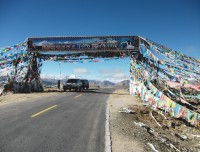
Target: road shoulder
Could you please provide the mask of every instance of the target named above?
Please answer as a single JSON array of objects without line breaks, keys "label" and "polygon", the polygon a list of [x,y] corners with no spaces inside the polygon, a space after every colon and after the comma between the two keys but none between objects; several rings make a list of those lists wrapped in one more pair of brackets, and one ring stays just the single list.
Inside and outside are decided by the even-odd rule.
[{"label": "road shoulder", "polygon": [[126,151],[129,152],[133,152],[135,151],[140,152],[144,151],[144,145],[134,139],[134,135],[131,133],[132,127],[131,122],[133,122],[129,116],[125,114],[119,113],[119,110],[123,107],[127,107],[130,105],[137,105],[142,103],[138,101],[136,101],[137,99],[129,95],[128,91],[124,89],[120,89],[122,90],[117,90],[109,97],[108,102],[107,101],[110,111],[110,128],[111,134],[112,148],[112,152],[122,152]]},{"label": "road shoulder", "polygon": [[16,94],[8,93],[8,94],[4,96],[0,96],[0,107],[1,105],[10,104],[22,102],[32,101],[32,100],[41,98],[45,97],[49,97],[59,95],[63,93],[61,92],[45,92],[41,93],[29,93],[31,94],[23,93]]}]

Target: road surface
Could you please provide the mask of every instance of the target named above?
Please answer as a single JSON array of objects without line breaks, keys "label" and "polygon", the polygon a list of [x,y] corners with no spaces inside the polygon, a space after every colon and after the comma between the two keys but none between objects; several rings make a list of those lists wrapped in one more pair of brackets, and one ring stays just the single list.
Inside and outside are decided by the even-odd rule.
[{"label": "road surface", "polygon": [[105,128],[105,121],[106,101],[113,89],[106,89],[96,92],[91,91],[85,92],[64,92],[54,96],[37,99],[29,101],[0,105],[0,152],[104,152]]}]

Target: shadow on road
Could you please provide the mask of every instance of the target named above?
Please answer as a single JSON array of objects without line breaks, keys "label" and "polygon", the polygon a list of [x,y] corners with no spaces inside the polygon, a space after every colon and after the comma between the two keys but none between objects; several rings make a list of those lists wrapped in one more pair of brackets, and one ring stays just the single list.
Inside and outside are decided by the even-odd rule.
[{"label": "shadow on road", "polygon": [[[123,88],[106,88],[100,89],[96,88],[98,89],[94,88],[96,89],[91,88],[93,89],[83,90],[82,89],[81,93],[88,93],[103,94],[110,94],[125,95],[129,95],[128,91],[127,93],[115,93],[114,91],[118,89],[125,89]],[[45,93],[58,92],[63,93],[64,91],[63,90],[59,90],[55,89],[56,90],[48,90],[44,91]],[[65,91],[68,92],[74,92],[76,91]],[[81,92],[76,92],[78,93],[79,93]]]},{"label": "shadow on road", "polygon": [[108,88],[101,90],[102,89],[92,90],[94,89],[90,90],[85,90],[82,92],[90,93],[103,94],[111,94],[124,95],[129,95],[128,91],[127,93],[119,93],[113,92],[117,89],[115,88]]}]

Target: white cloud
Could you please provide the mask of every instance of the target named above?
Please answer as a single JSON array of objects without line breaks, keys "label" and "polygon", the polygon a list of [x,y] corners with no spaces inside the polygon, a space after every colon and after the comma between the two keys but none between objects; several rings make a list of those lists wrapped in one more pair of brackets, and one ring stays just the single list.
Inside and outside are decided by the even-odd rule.
[{"label": "white cloud", "polygon": [[129,79],[129,75],[128,75],[120,69],[101,69],[97,72],[99,72],[98,79],[102,80],[106,80],[114,82],[118,82]]},{"label": "white cloud", "polygon": [[82,75],[80,74],[88,74],[90,72],[85,68],[75,68],[77,69],[73,69],[73,72],[78,75],[78,74]]},{"label": "white cloud", "polygon": [[56,79],[57,80],[61,79],[65,79],[69,76],[63,75],[62,74],[60,75],[46,74],[44,74],[44,73],[39,76],[43,79],[47,78],[45,79]]},{"label": "white cloud", "polygon": [[118,79],[127,79],[127,76],[123,73],[117,73],[113,75],[113,78]]},{"label": "white cloud", "polygon": [[102,74],[102,73],[104,74],[113,73],[111,74],[116,73],[121,73],[123,71],[120,69],[100,69],[98,72]]}]

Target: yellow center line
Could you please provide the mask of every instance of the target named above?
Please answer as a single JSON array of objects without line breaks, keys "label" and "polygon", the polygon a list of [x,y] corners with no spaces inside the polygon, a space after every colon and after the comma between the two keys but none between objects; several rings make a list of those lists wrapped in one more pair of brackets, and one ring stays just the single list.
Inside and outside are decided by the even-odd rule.
[{"label": "yellow center line", "polygon": [[75,98],[82,96],[82,94],[75,96]]},{"label": "yellow center line", "polygon": [[52,106],[37,113],[32,115],[31,118],[33,118],[41,114],[54,108],[58,106],[57,105],[53,105],[55,106]]}]

